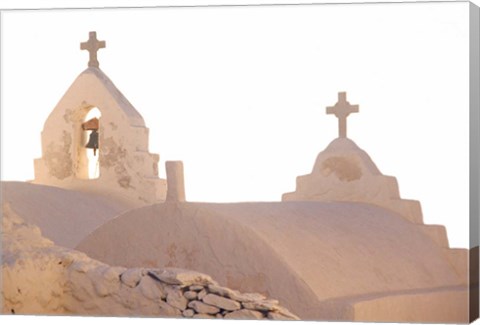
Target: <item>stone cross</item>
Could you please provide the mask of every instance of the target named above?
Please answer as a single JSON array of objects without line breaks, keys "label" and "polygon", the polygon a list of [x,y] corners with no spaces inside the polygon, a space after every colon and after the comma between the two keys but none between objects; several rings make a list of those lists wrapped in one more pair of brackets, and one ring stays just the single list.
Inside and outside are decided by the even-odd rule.
[{"label": "stone cross", "polygon": [[346,120],[350,113],[355,113],[359,112],[359,105],[351,105],[346,99],[346,92],[338,92],[338,102],[333,106],[327,107],[326,112],[328,114],[334,114],[338,118],[339,122],[339,138],[346,138],[347,129]]},{"label": "stone cross", "polygon": [[81,43],[80,49],[89,51],[89,58],[88,67],[94,67],[98,68],[99,67],[99,63],[97,59],[97,51],[102,48],[106,48],[106,45],[105,41],[98,41],[96,37],[96,32],[89,32],[89,40],[86,42]]}]

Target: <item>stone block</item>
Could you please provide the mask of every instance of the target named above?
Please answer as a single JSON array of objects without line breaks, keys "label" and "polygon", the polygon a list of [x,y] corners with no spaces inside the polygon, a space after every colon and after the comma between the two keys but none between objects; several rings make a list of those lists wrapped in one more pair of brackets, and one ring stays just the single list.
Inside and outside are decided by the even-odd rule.
[{"label": "stone block", "polygon": [[214,316],[209,314],[205,314],[199,313],[201,314],[197,314],[193,315],[193,318],[200,319],[212,319],[217,317]]},{"label": "stone block", "polygon": [[279,309],[278,301],[276,300],[261,300],[263,301],[258,301],[248,302],[242,303],[243,307],[247,309],[257,310],[262,311],[275,311]]},{"label": "stone block", "polygon": [[263,314],[261,312],[247,309],[240,309],[242,310],[237,310],[226,314],[224,317],[226,319],[249,320],[259,320],[264,318]]},{"label": "stone block", "polygon": [[140,282],[141,278],[146,274],[145,270],[141,268],[133,268],[127,270],[121,274],[120,279],[122,283],[132,288],[136,287]]},{"label": "stone block", "polygon": [[197,298],[197,294],[198,295],[196,291],[187,291],[183,294],[185,298],[189,300],[193,300]]},{"label": "stone block", "polygon": [[267,318],[271,320],[292,320],[292,318],[286,316],[276,312],[269,312]]},{"label": "stone block", "polygon": [[207,295],[207,291],[204,289],[200,291],[197,296],[198,299],[201,300]]},{"label": "stone block", "polygon": [[196,301],[196,300],[188,303],[188,307],[195,310],[197,313],[202,314],[215,314],[221,311],[220,310],[220,309],[214,306],[209,305],[204,303],[200,301]]},{"label": "stone block", "polygon": [[258,293],[241,293],[238,291],[216,285],[209,285],[207,290],[211,293],[213,293],[223,297],[226,297],[239,302],[249,302],[266,299],[267,298],[263,295]]},{"label": "stone block", "polygon": [[182,291],[178,290],[174,290],[172,289],[168,291],[166,300],[168,304],[180,310],[185,310],[187,306],[188,300],[183,296]]},{"label": "stone block", "polygon": [[190,287],[189,285],[189,290],[198,292],[204,289],[204,286],[200,285],[191,285]]},{"label": "stone block", "polygon": [[173,268],[167,268],[169,269],[157,270],[151,270],[147,273],[152,277],[168,284],[184,286],[216,284],[210,276],[197,272],[188,270]]},{"label": "stone block", "polygon": [[178,309],[173,307],[167,303],[163,301],[160,301],[158,302],[160,311],[160,315],[168,317],[178,317],[182,315],[181,311]]},{"label": "stone block", "polygon": [[215,294],[207,294],[202,300],[204,303],[215,306],[221,309],[232,311],[240,309],[241,307],[240,303],[236,301],[223,297],[219,296]]},{"label": "stone block", "polygon": [[148,276],[143,276],[139,284],[136,288],[142,293],[142,295],[149,299],[156,300],[166,299],[166,294],[162,285],[162,284]]},{"label": "stone block", "polygon": [[193,317],[195,313],[196,312],[192,309],[187,309],[183,311],[182,314],[184,317],[189,318]]}]

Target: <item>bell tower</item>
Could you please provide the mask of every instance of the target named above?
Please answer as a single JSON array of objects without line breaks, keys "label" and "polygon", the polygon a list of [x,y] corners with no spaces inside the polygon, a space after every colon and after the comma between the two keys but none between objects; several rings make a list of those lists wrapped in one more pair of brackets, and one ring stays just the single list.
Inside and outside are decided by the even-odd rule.
[{"label": "bell tower", "polygon": [[60,100],[47,119],[42,132],[42,157],[34,161],[35,175],[34,183],[94,193],[120,201],[131,207],[163,202],[166,196],[166,181],[158,176],[159,155],[150,153],[148,149],[149,130],[145,125],[143,118],[100,68],[97,53],[99,49],[106,47],[106,41],[97,41],[96,32],[90,32],[88,41],[81,43],[80,49],[89,51],[88,67],[79,75]]}]

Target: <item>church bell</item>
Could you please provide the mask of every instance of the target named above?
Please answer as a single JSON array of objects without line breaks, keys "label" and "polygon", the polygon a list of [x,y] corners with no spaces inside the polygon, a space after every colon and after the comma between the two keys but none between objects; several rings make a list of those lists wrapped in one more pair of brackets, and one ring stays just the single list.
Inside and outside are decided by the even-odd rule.
[{"label": "church bell", "polygon": [[94,129],[90,134],[88,143],[87,143],[85,147],[94,150],[94,155],[96,155],[96,150],[97,150],[99,146],[98,135],[98,131]]}]

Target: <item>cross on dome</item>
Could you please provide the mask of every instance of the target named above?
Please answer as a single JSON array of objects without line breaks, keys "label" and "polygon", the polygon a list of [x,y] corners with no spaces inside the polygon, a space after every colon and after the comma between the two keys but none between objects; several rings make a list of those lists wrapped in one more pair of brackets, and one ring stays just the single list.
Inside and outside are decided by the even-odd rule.
[{"label": "cross on dome", "polygon": [[355,113],[359,112],[359,105],[351,105],[346,99],[346,92],[338,92],[338,99],[337,103],[333,106],[327,107],[326,112],[328,114],[334,114],[338,118],[339,122],[339,138],[346,138],[346,119],[350,113]]},{"label": "cross on dome", "polygon": [[105,41],[98,41],[96,37],[96,33],[94,30],[93,32],[89,32],[89,38],[87,42],[82,42],[80,48],[81,50],[85,50],[89,51],[89,58],[88,67],[94,67],[98,68],[99,67],[99,63],[97,57],[97,51],[102,48],[106,48],[106,44]]}]

